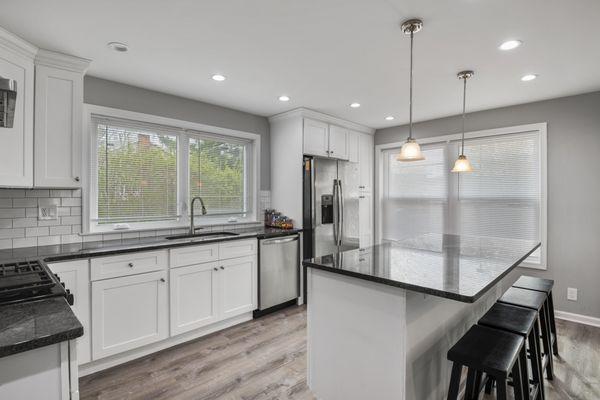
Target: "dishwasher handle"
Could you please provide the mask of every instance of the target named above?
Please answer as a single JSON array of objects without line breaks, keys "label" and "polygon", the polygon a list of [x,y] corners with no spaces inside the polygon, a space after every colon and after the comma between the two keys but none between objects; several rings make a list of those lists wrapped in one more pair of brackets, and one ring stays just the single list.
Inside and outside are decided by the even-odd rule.
[{"label": "dishwasher handle", "polygon": [[273,239],[263,240],[260,242],[264,245],[282,244],[298,240],[300,236],[296,235],[295,236],[283,239]]}]

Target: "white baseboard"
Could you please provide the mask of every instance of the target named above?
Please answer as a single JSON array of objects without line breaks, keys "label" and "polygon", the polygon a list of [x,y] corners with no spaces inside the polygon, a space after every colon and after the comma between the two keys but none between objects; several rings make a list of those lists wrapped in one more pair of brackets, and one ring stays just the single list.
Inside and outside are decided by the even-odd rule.
[{"label": "white baseboard", "polygon": [[588,316],[557,310],[555,312],[555,318],[569,321],[587,325],[598,327],[600,327],[600,318]]}]

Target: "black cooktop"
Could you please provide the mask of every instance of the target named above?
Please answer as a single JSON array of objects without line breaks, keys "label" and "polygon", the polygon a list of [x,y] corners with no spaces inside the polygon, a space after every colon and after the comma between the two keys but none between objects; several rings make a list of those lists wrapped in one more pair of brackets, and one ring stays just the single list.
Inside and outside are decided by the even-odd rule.
[{"label": "black cooktop", "polygon": [[44,263],[38,260],[28,261],[0,264],[0,304],[5,304],[18,302],[35,300],[43,298],[59,296],[65,296],[65,290],[57,278]]}]

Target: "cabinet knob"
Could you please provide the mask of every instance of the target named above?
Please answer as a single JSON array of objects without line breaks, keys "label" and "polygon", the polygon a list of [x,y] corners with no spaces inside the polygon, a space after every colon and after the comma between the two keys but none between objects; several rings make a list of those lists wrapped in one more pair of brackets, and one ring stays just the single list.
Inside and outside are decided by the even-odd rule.
[{"label": "cabinet knob", "polygon": [[364,186],[359,186],[359,189],[363,189],[366,187]]},{"label": "cabinet knob", "polygon": [[132,268],[134,267],[134,264],[131,262],[129,262],[128,265],[131,269]]},{"label": "cabinet knob", "polygon": [[366,197],[362,195],[358,197],[361,199],[364,199]]},{"label": "cabinet knob", "polygon": [[78,176],[73,179],[77,182],[81,181],[80,180],[80,176],[79,178]]},{"label": "cabinet knob", "polygon": [[224,266],[220,266],[220,269],[223,270],[224,270]]},{"label": "cabinet knob", "polygon": [[218,268],[215,267],[214,269],[213,267],[214,271],[218,271]]},{"label": "cabinet knob", "polygon": [[160,278],[161,283],[162,282],[166,282],[164,278]]}]

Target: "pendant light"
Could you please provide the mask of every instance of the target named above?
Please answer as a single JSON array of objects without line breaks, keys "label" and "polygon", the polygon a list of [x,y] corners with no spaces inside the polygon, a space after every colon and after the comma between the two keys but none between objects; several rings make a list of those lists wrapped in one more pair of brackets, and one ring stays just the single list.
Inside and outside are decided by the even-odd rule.
[{"label": "pendant light", "polygon": [[461,148],[461,152],[453,167],[452,172],[473,172],[472,166],[470,162],[464,154],[465,130],[465,122],[466,114],[465,116],[466,104],[466,88],[467,80],[473,76],[474,72],[470,70],[465,70],[467,71],[462,71],[457,74],[458,78],[463,80],[463,98],[462,121],[462,129]]},{"label": "pendant light", "polygon": [[413,103],[413,46],[414,34],[422,29],[423,23],[420,19],[411,19],[404,22],[401,26],[401,28],[405,34],[410,35],[410,76],[409,107],[409,135],[405,143],[402,145],[400,153],[397,158],[398,161],[417,161],[425,159],[422,153],[419,145],[412,136],[412,129],[413,123],[412,119],[413,111],[412,113]]}]

